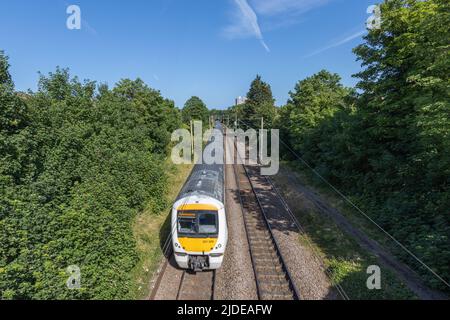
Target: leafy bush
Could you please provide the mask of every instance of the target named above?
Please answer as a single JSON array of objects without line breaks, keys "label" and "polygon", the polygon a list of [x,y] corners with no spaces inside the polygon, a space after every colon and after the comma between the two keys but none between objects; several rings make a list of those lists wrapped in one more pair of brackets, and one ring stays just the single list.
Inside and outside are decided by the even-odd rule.
[{"label": "leafy bush", "polygon": [[[0,94],[1,152],[0,181],[2,193],[0,203],[0,296],[5,299],[113,299],[129,297],[130,273],[137,261],[136,249],[131,227],[134,216],[148,204],[157,209],[165,207],[166,176],[164,172],[164,160],[167,154],[171,131],[181,124],[180,114],[171,101],[165,99],[156,91],[149,88],[140,80],[122,80],[111,91],[103,84],[98,91],[95,83],[87,81],[82,83],[75,78],[71,79],[67,70],[59,69],[47,76],[41,76],[37,92],[19,96],[13,89],[4,55],[0,57]],[[81,290],[68,290],[65,283],[69,277],[66,269],[71,264],[81,268]]]},{"label": "leafy bush", "polygon": [[[357,87],[362,91],[357,97],[351,90],[346,90],[339,82],[339,77],[323,71],[300,82],[292,93],[289,103],[280,110],[278,124],[282,131],[282,137],[320,173],[352,198],[384,228],[445,279],[450,280],[450,121],[449,116],[450,104],[449,87],[450,61],[448,40],[450,36],[449,17],[449,2],[442,0],[419,1],[413,0],[390,0],[381,4],[382,22],[381,29],[371,30],[365,38],[365,42],[354,50],[364,69],[356,75],[360,80]],[[397,247],[396,253],[422,274],[424,278],[431,286],[448,290],[446,286],[408,254]]]}]

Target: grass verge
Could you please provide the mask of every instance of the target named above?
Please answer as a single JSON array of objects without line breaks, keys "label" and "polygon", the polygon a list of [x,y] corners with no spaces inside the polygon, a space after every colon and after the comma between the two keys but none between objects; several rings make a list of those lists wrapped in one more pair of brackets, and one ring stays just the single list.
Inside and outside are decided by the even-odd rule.
[{"label": "grass verge", "polygon": [[133,285],[130,295],[136,299],[145,299],[149,294],[149,287],[151,278],[159,265],[163,255],[161,245],[165,240],[167,235],[167,231],[164,227],[170,216],[170,209],[181,188],[184,184],[192,169],[193,165],[175,165],[167,160],[168,184],[168,190],[167,195],[168,207],[162,212],[155,212],[150,208],[146,209],[137,216],[133,224],[133,233],[136,240],[139,261],[131,275]]},{"label": "grass verge", "polygon": [[[311,245],[321,257],[332,278],[332,282],[341,285],[350,299],[415,299],[416,297],[398,277],[390,270],[380,265],[376,256],[363,250],[353,238],[338,227],[332,219],[322,214],[319,209],[302,194],[296,191],[295,187],[287,177],[287,172],[298,174],[302,181],[306,181],[309,187],[312,183],[310,179],[305,179],[304,174],[286,165],[281,165],[289,171],[281,170],[279,174],[271,178],[280,190],[292,210],[305,230],[305,234],[300,235],[300,241],[306,245]],[[369,290],[366,285],[368,277],[367,268],[372,265],[379,265],[381,269],[381,290]],[[317,188],[311,188],[331,205],[340,210],[342,205],[339,199],[334,198],[324,191]],[[359,228],[358,219],[349,219],[352,224]],[[366,231],[367,225],[361,230]]]}]

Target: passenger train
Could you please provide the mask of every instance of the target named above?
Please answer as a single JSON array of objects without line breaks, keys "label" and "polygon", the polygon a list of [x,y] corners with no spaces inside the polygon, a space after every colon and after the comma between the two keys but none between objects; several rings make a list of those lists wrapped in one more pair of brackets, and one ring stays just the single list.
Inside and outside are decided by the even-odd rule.
[{"label": "passenger train", "polygon": [[[172,239],[173,250],[176,262],[180,268],[198,271],[217,269],[221,267],[228,239],[228,234],[224,198],[224,164],[196,164],[172,208],[171,225],[173,226]],[[221,124],[217,122],[216,129],[222,130]]]}]

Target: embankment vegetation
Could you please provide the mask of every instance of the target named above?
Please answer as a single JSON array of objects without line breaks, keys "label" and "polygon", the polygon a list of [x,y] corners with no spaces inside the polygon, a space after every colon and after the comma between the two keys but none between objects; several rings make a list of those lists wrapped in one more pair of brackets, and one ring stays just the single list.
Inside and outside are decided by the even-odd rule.
[{"label": "embankment vegetation", "polygon": [[[89,81],[82,82],[70,76],[68,70],[58,69],[46,76],[40,75],[37,92],[16,93],[8,68],[8,60],[2,52],[0,58],[0,274],[0,299],[121,299],[134,297],[132,271],[140,261],[132,228],[137,214],[145,208],[154,212],[160,212],[167,209],[166,193],[167,187],[166,160],[169,149],[171,132],[181,125],[181,114],[174,104],[140,80],[123,79],[112,88]],[[81,274],[80,290],[68,290],[66,283],[70,276],[66,270],[69,265],[79,266]]]},{"label": "embankment vegetation", "polygon": [[[309,163],[317,172],[345,194],[385,230],[397,239],[446,281],[450,280],[450,128],[450,57],[449,53],[450,23],[450,2],[443,0],[418,1],[414,0],[391,0],[381,3],[382,23],[380,29],[369,30],[362,44],[353,50],[361,64],[361,71],[354,76],[359,80],[356,88],[348,88],[342,85],[339,75],[323,70],[298,82],[290,93],[290,100],[279,109],[273,121],[275,127],[281,130],[280,136],[287,146]],[[391,250],[416,270],[431,287],[446,290],[450,290],[446,285],[409,254],[397,245],[392,245]],[[254,117],[262,116],[265,105],[257,106],[245,104],[229,110],[230,115],[236,113],[246,122],[255,124]],[[252,117],[246,117],[246,109],[251,110]],[[288,159],[298,161],[291,154]],[[285,147],[284,154],[291,153]]]}]

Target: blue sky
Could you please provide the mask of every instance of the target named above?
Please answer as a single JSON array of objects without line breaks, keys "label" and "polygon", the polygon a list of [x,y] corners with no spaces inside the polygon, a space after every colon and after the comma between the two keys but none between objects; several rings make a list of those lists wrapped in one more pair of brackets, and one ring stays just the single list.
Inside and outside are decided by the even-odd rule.
[{"label": "blue sky", "polygon": [[[362,36],[365,32],[365,22],[369,16],[366,11],[368,6],[375,3],[370,0],[131,0],[127,1],[111,0],[84,0],[80,1],[62,0],[0,0],[0,49],[10,56],[11,71],[18,90],[36,89],[38,71],[45,73],[52,71],[58,66],[70,68],[72,75],[113,85],[122,78],[141,78],[152,87],[161,91],[164,96],[174,100],[180,108],[192,94],[201,97],[210,108],[224,108],[232,105],[235,97],[246,94],[250,83],[256,74],[261,74],[264,80],[271,84],[277,105],[283,105],[296,82],[324,68],[340,74],[345,85],[354,85],[357,81],[350,76],[359,70],[360,66],[351,50],[362,41]],[[66,8],[73,3],[81,8],[82,25],[80,30],[70,30],[66,28]]]}]

